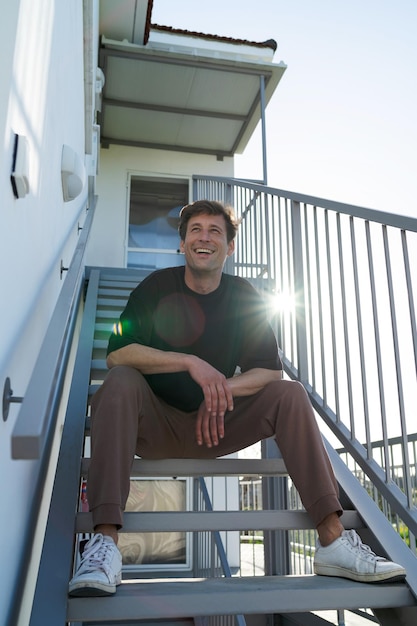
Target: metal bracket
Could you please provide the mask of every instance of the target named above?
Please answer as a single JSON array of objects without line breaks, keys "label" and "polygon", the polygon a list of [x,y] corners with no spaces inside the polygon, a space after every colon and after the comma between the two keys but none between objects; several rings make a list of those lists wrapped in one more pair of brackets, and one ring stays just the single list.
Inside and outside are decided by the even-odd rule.
[{"label": "metal bracket", "polygon": [[63,261],[61,258],[60,267],[60,277],[62,281],[62,276],[64,271],[68,271],[69,269],[69,268],[64,266]]},{"label": "metal bracket", "polygon": [[3,415],[3,421],[7,421],[9,412],[10,404],[13,403],[20,403],[23,401],[23,397],[13,396],[13,391],[11,388],[11,384],[10,379],[11,378],[7,377],[4,384],[3,395],[2,407]]}]

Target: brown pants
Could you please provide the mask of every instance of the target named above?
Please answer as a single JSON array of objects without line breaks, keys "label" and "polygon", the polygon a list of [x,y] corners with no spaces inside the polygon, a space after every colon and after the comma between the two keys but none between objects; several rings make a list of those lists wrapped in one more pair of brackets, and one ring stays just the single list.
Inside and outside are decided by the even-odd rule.
[{"label": "brown pants", "polygon": [[92,440],[91,461],[88,479],[88,498],[94,526],[101,524],[114,524],[121,528],[123,521],[123,513],[129,492],[131,466],[135,454],[148,459],[173,458],[214,458],[235,452],[263,439],[275,437],[288,471],[312,520],[316,526],[331,512],[342,512],[334,473],[324,446],[308,396],[300,383],[286,380],[269,383],[264,389],[254,395],[234,399],[234,410],[225,414],[225,435],[217,447],[198,446],[195,437],[195,412],[187,413],[171,407],[156,397],[140,372],[128,366],[118,366],[110,370],[102,386],[92,400]]}]

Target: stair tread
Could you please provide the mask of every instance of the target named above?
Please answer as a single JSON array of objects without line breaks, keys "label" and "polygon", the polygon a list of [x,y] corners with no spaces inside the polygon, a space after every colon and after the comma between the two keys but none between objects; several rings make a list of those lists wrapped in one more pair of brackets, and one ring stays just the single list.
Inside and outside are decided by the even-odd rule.
[{"label": "stair tread", "polygon": [[[131,476],[135,477],[140,476],[162,477],[205,476],[248,476],[269,475],[274,476],[287,474],[283,459],[234,459],[228,458],[206,459],[177,459],[172,459],[151,460],[143,459],[135,459],[132,468]],[[89,459],[85,457],[82,461],[82,473],[85,475],[88,469],[89,463]]]},{"label": "stair tread", "polygon": [[344,579],[310,575],[304,576],[212,578],[208,579],[159,579],[123,582],[114,596],[97,598],[69,598],[67,620],[72,621],[98,620],[159,619],[193,616],[274,613],[339,609],[354,609],[364,606],[375,608],[390,608],[404,606],[413,606],[415,601],[408,587],[402,583],[368,584],[358,583]]},{"label": "stair tread", "polygon": [[[276,530],[303,529],[313,529],[314,525],[305,511],[291,510],[270,510],[242,511],[231,510],[227,511],[181,511],[125,512],[124,517],[124,525],[121,532],[161,532],[212,531]],[[78,513],[76,520],[76,532],[93,532],[91,513]],[[342,521],[345,527],[358,529],[363,528],[363,524],[356,511],[344,511]]]}]

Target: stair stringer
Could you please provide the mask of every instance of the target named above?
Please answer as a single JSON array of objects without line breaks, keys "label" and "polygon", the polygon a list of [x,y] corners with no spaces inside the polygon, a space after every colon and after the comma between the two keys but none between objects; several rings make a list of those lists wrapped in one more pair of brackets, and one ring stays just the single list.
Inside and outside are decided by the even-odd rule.
[{"label": "stair stringer", "polygon": [[[30,626],[44,626],[49,623],[64,625],[66,621],[68,594],[68,585],[73,560],[74,548],[75,517],[78,507],[80,484],[80,466],[83,453],[86,407],[88,400],[88,389],[94,334],[94,324],[100,273],[91,272],[85,303],[76,358],[61,442],[45,537],[30,621]],[[50,573],[53,563],[53,574]]]}]

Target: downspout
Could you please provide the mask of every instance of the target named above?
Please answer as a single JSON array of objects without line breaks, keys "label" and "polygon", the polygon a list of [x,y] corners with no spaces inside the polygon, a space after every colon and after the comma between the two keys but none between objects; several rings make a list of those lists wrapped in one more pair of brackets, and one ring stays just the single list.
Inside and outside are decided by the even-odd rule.
[{"label": "downspout", "polygon": [[99,9],[98,0],[83,0],[84,59],[84,122],[85,150],[85,162],[88,178],[89,199],[95,195],[95,179],[96,175],[99,149],[99,127],[96,123],[96,111],[101,109],[101,93],[104,82],[104,76],[98,65],[98,54],[97,50]]},{"label": "downspout", "polygon": [[260,75],[260,98],[261,118],[262,140],[262,152],[263,174],[263,184],[267,186],[267,161],[266,138],[266,131],[265,108],[265,79],[264,75]]},{"label": "downspout", "polygon": [[84,0],[83,5],[83,20],[84,42],[84,112],[85,154],[92,155],[92,139],[93,107],[94,107],[93,96],[95,83],[94,68],[93,45],[94,32],[93,19],[93,6],[94,0]]}]

